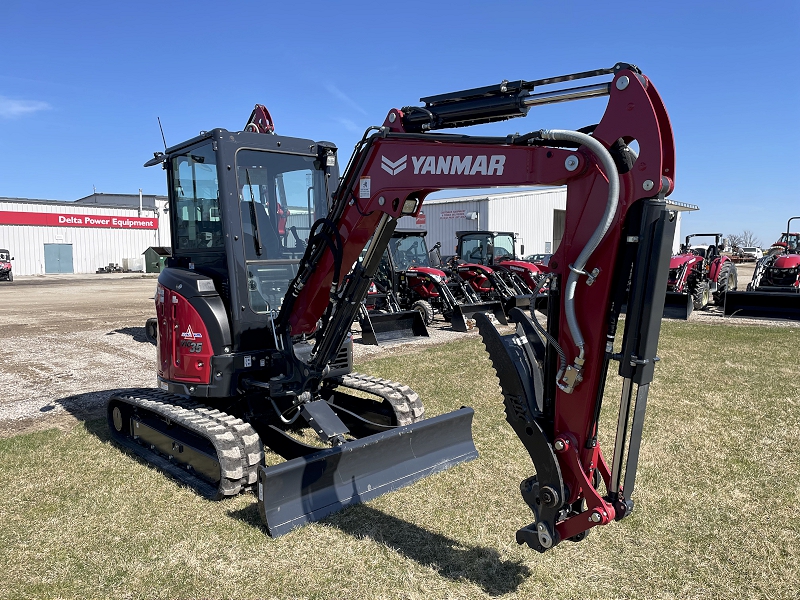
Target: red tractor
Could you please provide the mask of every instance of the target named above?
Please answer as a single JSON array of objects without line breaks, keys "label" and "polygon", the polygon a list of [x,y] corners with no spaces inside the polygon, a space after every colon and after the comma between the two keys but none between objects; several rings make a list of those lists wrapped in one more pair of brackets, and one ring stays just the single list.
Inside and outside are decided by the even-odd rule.
[{"label": "red tractor", "polygon": [[514,307],[526,308],[530,306],[530,298],[537,290],[544,271],[535,264],[518,259],[516,253],[516,234],[509,232],[475,231],[457,231],[457,238],[455,271],[467,282],[473,291],[487,299],[501,300],[507,312]]},{"label": "red tractor", "polygon": [[[428,334],[421,324],[429,325],[433,322],[435,312],[441,314],[445,320],[450,321],[453,331],[466,332],[474,326],[474,315],[479,312],[490,314],[501,324],[507,324],[503,307],[499,301],[482,301],[458,275],[440,269],[441,259],[437,247],[429,252],[425,238],[427,231],[412,229],[396,229],[382,258],[367,297],[365,309],[359,316],[363,339],[368,343],[374,343]],[[421,319],[421,323],[410,312],[417,311]]]},{"label": "red tractor", "polygon": [[0,280],[4,280],[9,282],[13,281],[12,265],[11,260],[15,260],[7,249],[0,249]]},{"label": "red tractor", "polygon": [[[711,234],[704,233],[688,235],[685,239],[685,244],[681,246],[680,254],[671,256],[664,312],[664,316],[670,318],[687,319],[694,310],[705,310],[711,302],[718,306],[722,306],[729,291],[736,290],[738,286],[736,266],[730,258],[721,253],[724,241],[721,234]],[[690,240],[697,237],[714,237],[714,243],[705,245],[699,244],[690,245]]]},{"label": "red tractor", "polygon": [[800,319],[800,233],[790,232],[791,222],[800,216],[788,219],[786,231],[772,246],[767,254],[757,262],[751,282],[747,286],[747,291],[729,295],[725,308],[725,315]]}]

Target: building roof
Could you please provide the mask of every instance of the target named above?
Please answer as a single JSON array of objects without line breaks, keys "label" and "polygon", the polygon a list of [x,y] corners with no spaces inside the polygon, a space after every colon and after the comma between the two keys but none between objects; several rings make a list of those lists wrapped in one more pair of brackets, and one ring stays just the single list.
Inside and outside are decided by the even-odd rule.
[{"label": "building roof", "polygon": [[155,252],[158,256],[167,257],[171,256],[171,247],[155,246],[151,246],[141,253],[144,255],[149,251]]},{"label": "building roof", "polygon": [[496,193],[482,193],[474,195],[442,198],[432,198],[425,201],[425,205],[446,203],[451,202],[461,202],[486,200],[507,197],[511,197],[531,194],[550,193],[562,190],[566,191],[566,187],[551,187],[532,187],[520,190],[509,191]]},{"label": "building roof", "polygon": [[[75,204],[96,205],[100,205],[108,207],[135,208],[139,207],[139,194],[117,194],[95,193],[88,196],[75,200]],[[168,197],[149,194],[142,194],[142,207],[148,209],[155,210],[155,200],[166,201]]]},{"label": "building roof", "polygon": [[[107,208],[117,208],[138,209],[139,205],[139,198],[138,194],[106,194],[98,193],[73,201],[52,200],[44,199],[0,197],[0,202],[64,206],[87,206]],[[143,208],[152,211],[156,211],[155,200],[164,201],[168,200],[167,196],[151,195],[143,195]]]},{"label": "building roof", "polygon": [[680,212],[696,211],[700,209],[697,205],[680,202],[667,198],[666,203],[668,209]]}]

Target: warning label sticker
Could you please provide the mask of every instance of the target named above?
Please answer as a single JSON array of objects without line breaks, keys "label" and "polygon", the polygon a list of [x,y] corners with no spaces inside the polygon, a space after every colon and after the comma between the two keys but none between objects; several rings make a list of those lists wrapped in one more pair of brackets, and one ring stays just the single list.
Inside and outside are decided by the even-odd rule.
[{"label": "warning label sticker", "polygon": [[371,179],[368,175],[360,178],[359,194],[359,198],[367,198],[367,199],[371,197]]}]

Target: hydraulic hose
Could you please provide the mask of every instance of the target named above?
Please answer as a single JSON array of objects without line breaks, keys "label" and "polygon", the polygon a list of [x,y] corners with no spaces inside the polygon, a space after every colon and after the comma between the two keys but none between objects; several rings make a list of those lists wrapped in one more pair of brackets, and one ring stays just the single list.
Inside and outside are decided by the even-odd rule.
[{"label": "hydraulic hose", "polygon": [[553,274],[548,274],[541,278],[531,296],[531,321],[534,326],[540,333],[546,341],[550,343],[556,351],[559,356],[559,369],[557,379],[566,371],[567,365],[566,355],[556,339],[539,323],[535,313],[534,304],[535,306],[535,300],[545,284],[553,278]]},{"label": "hydraulic hose", "polygon": [[591,256],[602,240],[613,222],[618,206],[620,188],[618,171],[610,153],[600,142],[591,136],[581,132],[566,130],[541,130],[541,137],[546,140],[564,141],[578,143],[594,154],[601,164],[609,181],[608,199],[604,213],[594,232],[574,263],[569,265],[570,271],[565,288],[565,315],[569,329],[579,352],[575,367],[579,372],[584,360],[584,349],[585,343],[576,316],[574,298],[579,276],[589,274],[585,272],[586,264]]}]

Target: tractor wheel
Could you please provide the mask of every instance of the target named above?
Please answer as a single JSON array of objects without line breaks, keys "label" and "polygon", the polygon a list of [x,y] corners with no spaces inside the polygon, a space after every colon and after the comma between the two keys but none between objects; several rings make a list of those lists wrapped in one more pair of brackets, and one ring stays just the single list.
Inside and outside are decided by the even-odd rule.
[{"label": "tractor wheel", "polygon": [[738,286],[738,276],[735,264],[729,261],[727,261],[721,265],[718,275],[717,282],[717,290],[713,295],[714,304],[723,307],[727,291],[735,291]]},{"label": "tractor wheel", "polygon": [[708,282],[706,281],[698,281],[692,294],[693,308],[695,310],[702,310],[706,309],[709,303],[709,298],[710,294]]},{"label": "tractor wheel", "polygon": [[418,311],[421,315],[426,326],[430,325],[432,323],[434,316],[434,312],[431,304],[424,300],[418,300],[412,304],[412,309]]},{"label": "tractor wheel", "polygon": [[11,272],[8,273],[7,281],[12,282],[13,280],[13,273]]}]

